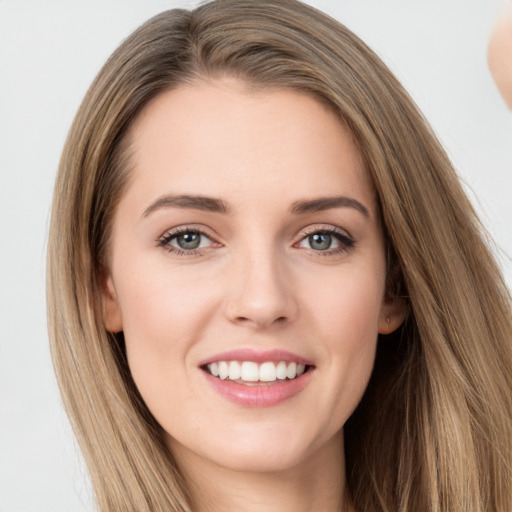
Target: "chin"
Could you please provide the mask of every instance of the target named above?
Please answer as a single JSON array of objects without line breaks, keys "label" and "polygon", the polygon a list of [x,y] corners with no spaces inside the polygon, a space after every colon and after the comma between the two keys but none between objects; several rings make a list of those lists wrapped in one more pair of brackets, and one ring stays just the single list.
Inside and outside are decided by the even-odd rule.
[{"label": "chin", "polygon": [[199,439],[192,445],[185,446],[174,439],[170,440],[171,449],[181,460],[188,455],[211,463],[220,468],[232,471],[254,473],[274,473],[287,471],[298,467],[305,461],[326,450],[332,452],[337,444],[342,445],[342,430],[329,439],[324,440],[308,432],[302,432],[296,428],[283,430],[281,425],[274,425],[273,428],[264,429],[250,432],[247,428],[240,432],[224,430],[222,434],[218,433],[200,443]]},{"label": "chin", "polygon": [[211,462],[218,466],[231,471],[250,473],[277,473],[290,470],[298,466],[304,458],[303,454],[293,453],[281,450],[277,452],[265,447],[254,447],[253,449],[245,450],[238,450],[234,449],[228,453],[225,452],[209,454],[209,458]]}]

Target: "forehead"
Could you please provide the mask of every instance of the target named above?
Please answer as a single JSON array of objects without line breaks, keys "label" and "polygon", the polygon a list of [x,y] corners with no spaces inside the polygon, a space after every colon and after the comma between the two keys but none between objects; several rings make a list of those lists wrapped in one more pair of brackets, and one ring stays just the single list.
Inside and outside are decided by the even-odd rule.
[{"label": "forehead", "polygon": [[162,93],[145,108],[132,126],[130,136],[132,177],[130,184],[148,193],[198,193],[219,197],[244,194],[250,191],[252,196],[264,200],[277,190],[283,201],[293,200],[293,195],[323,196],[350,191],[368,202],[373,202],[373,191],[359,151],[351,133],[333,110],[311,95],[290,89],[250,91],[239,82],[233,80],[182,86]]}]

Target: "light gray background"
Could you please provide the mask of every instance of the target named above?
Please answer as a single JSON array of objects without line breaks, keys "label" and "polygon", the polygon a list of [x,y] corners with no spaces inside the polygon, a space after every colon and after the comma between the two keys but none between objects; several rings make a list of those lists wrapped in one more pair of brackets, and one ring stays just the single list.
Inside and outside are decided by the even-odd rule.
[{"label": "light gray background", "polygon": [[[154,13],[176,6],[195,6],[195,1],[92,0],[84,1],[0,0],[0,512],[77,512],[93,510],[86,473],[60,403],[50,361],[45,323],[44,274],[47,229],[52,185],[66,133],[86,89],[106,58],[127,34]],[[411,92],[447,148],[487,228],[496,241],[508,283],[512,284],[512,118],[495,88],[486,66],[487,41],[494,19],[510,0],[309,0],[312,4],[332,15],[360,35],[381,55]]]}]

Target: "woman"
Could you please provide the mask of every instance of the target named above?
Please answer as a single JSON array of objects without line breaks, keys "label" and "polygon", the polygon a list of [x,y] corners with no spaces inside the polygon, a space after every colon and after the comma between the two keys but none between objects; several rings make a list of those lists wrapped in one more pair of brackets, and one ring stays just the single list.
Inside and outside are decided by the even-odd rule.
[{"label": "woman", "polygon": [[379,59],[348,30],[316,10],[296,2],[220,0],[194,10],[162,12],[131,35],[110,58],[89,90],[69,135],[56,184],[49,248],[49,315],[54,361],[64,400],[89,468],[100,510],[433,510],[507,510],[511,509],[512,395],[510,298],[482,237],[482,230],[447,158],[410,98]]}]

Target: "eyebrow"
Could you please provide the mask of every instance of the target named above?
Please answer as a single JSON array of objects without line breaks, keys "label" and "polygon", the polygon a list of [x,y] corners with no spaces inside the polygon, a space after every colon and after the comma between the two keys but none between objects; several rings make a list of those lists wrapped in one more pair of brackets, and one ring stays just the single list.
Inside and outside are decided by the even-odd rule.
[{"label": "eyebrow", "polygon": [[[192,195],[165,195],[160,197],[149,206],[144,212],[142,216],[145,218],[158,209],[173,207],[195,209],[208,212],[226,214],[231,212],[231,209],[227,203],[221,199],[204,196]],[[333,196],[309,200],[301,200],[294,202],[290,210],[292,214],[301,215],[319,212],[334,208],[349,207],[356,209],[366,217],[370,217],[368,208],[355,199],[344,196]]]},{"label": "eyebrow", "polygon": [[347,207],[354,208],[369,219],[370,215],[368,208],[355,199],[344,196],[333,196],[331,197],[325,197],[316,199],[296,201],[291,208],[291,213],[301,215],[319,212],[334,208]]},{"label": "eyebrow", "polygon": [[230,208],[223,200],[211,197],[191,195],[165,195],[160,197],[149,206],[144,212],[142,216],[147,217],[156,210],[169,207],[173,207],[195,209],[208,212],[219,213],[225,214],[230,212]]}]

